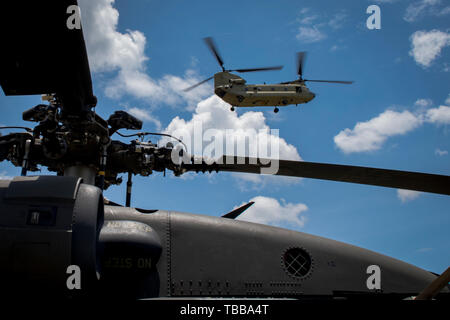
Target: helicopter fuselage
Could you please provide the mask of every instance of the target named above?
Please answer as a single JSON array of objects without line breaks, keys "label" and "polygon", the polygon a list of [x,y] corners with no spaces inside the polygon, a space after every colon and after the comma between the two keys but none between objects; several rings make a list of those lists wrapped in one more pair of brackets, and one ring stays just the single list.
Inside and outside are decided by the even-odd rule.
[{"label": "helicopter fuselage", "polygon": [[238,76],[228,72],[218,72],[214,77],[215,94],[225,101],[233,106],[240,107],[271,106],[285,106],[293,104],[299,104],[306,103],[314,99],[315,94],[309,90],[303,82],[295,82],[287,84],[246,84],[246,80]]},{"label": "helicopter fuselage", "polygon": [[[161,297],[234,297],[316,299],[363,297],[404,298],[415,296],[436,279],[436,275],[414,266],[378,253],[330,239],[295,231],[223,217],[217,217],[162,210],[147,210],[105,204],[101,189],[82,182],[82,178],[55,176],[29,176],[0,181],[0,272],[1,292],[21,297],[26,292],[65,296],[97,294],[102,297],[142,299]],[[78,291],[74,293],[67,283],[72,267],[77,267],[80,271]],[[448,286],[441,293],[448,294]]]}]

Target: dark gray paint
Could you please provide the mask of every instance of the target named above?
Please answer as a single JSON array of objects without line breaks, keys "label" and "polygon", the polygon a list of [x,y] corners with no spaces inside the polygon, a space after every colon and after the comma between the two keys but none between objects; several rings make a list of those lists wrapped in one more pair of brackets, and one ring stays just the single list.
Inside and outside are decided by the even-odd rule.
[{"label": "dark gray paint", "polygon": [[[433,274],[404,262],[367,250],[340,242],[303,233],[263,225],[223,218],[166,211],[161,210],[151,214],[142,214],[135,210],[128,208],[105,206],[105,219],[123,219],[143,222],[151,226],[158,234],[163,245],[163,251],[157,267],[161,285],[159,292],[159,296],[260,296],[299,297],[303,295],[331,295],[336,291],[373,292],[367,288],[366,281],[369,276],[366,272],[367,266],[375,264],[381,267],[381,293],[401,293],[407,295],[413,295],[418,293],[437,277]],[[304,277],[296,278],[286,272],[282,258],[284,251],[292,247],[299,247],[309,252],[313,260],[312,270]]]}]

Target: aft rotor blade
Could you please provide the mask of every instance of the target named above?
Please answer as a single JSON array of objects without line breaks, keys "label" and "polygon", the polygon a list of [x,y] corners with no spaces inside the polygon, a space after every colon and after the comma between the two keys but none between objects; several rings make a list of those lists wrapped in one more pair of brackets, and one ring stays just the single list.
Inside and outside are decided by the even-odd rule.
[{"label": "aft rotor blade", "polygon": [[96,99],[93,95],[92,83],[86,48],[81,25],[69,25],[69,19],[68,8],[74,8],[77,4],[77,0],[61,0],[57,1],[30,1],[26,3],[26,10],[22,1],[3,1],[0,5],[0,33],[2,41],[2,49],[0,53],[0,83],[6,95],[30,95],[56,93],[62,103],[63,111],[70,113],[77,113],[88,110],[96,103]]},{"label": "aft rotor blade", "polygon": [[355,82],[353,81],[349,81],[333,80],[312,80],[306,79],[302,81],[317,82],[332,83],[347,84],[351,84]]},{"label": "aft rotor blade", "polygon": [[232,72],[234,71],[242,73],[249,72],[263,71],[276,70],[280,70],[284,67],[282,66],[274,66],[272,67],[254,68],[247,69],[243,69],[227,70],[228,71]]},{"label": "aft rotor blade", "polygon": [[204,40],[207,45],[216,58],[220,66],[224,69],[223,64],[224,66],[224,63],[219,53],[218,52],[216,45],[215,46],[213,39],[210,37],[206,37],[208,38],[204,38]]},{"label": "aft rotor blade", "polygon": [[[450,195],[450,176],[413,172],[355,166],[284,160],[278,160],[278,170],[275,175],[309,178],[354,183],[411,190]],[[270,160],[245,157],[231,157],[224,156],[221,161],[209,165],[204,162],[202,163],[183,164],[184,171],[223,171],[261,174],[261,168],[270,168]]]},{"label": "aft rotor blade", "polygon": [[186,92],[191,90],[195,88],[212,79],[213,79],[214,76],[212,76],[196,84],[185,89],[182,90]]},{"label": "aft rotor blade", "polygon": [[302,78],[304,65],[306,58],[306,52],[298,52],[297,55],[297,74],[298,74],[300,78]]}]

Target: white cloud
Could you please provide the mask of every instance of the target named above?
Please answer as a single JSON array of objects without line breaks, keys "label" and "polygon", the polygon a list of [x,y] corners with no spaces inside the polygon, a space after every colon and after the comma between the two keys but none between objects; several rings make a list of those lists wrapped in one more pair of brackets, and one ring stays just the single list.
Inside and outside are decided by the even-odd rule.
[{"label": "white cloud", "polygon": [[[262,112],[248,111],[239,116],[237,112],[231,112],[229,104],[214,95],[198,103],[190,121],[177,116],[172,120],[164,131],[183,140],[187,146],[189,153],[202,156],[217,158],[224,154],[242,156],[258,156],[265,158],[292,160],[302,160],[295,146],[289,144],[275,132],[271,131]],[[232,175],[239,179],[241,189],[249,189],[244,183],[250,183],[260,187],[264,186],[269,183],[273,183],[274,179],[281,181],[292,183],[295,178],[298,182],[299,178],[277,177],[270,175],[260,175],[236,173]],[[228,141],[234,141],[235,146],[240,145],[245,147],[241,149],[235,147],[231,150],[227,150],[226,143],[218,143],[216,152],[209,154],[208,146],[216,143],[222,135]],[[274,146],[278,144],[278,156],[275,149],[266,152],[268,144]],[[211,137],[204,136],[208,131],[215,135]],[[197,133],[200,127],[203,132]]]},{"label": "white cloud", "polygon": [[335,14],[330,20],[328,24],[328,25],[334,29],[340,29],[342,26],[344,22],[347,17],[347,14],[343,12],[342,12]]},{"label": "white cloud", "polygon": [[422,192],[414,191],[411,190],[397,189],[397,195],[400,200],[404,203],[410,201],[411,201],[419,197]]},{"label": "white cloud", "polygon": [[174,104],[186,101],[191,106],[203,98],[207,93],[211,92],[209,87],[205,86],[187,93],[181,90],[199,81],[199,79],[192,70],[188,70],[183,77],[168,75],[159,80],[155,80],[146,74],[146,62],[150,59],[145,55],[146,37],[141,31],[128,30],[124,33],[119,32],[117,28],[119,17],[119,11],[113,7],[115,0],[99,0],[95,1],[85,0],[79,0],[82,14],[84,32],[91,70],[95,72],[114,72],[118,74],[112,82],[107,82],[105,91],[106,95],[112,98],[119,98],[126,94],[155,103],[165,102],[169,104]]},{"label": "white cloud", "polygon": [[435,154],[441,156],[448,155],[448,151],[446,150],[440,150],[438,147],[435,151]]},{"label": "white cloud", "polygon": [[297,22],[299,23],[298,31],[296,35],[297,40],[301,41],[305,43],[312,43],[321,41],[327,37],[326,31],[332,29],[337,29],[341,28],[344,22],[348,15],[343,11],[337,13],[330,17],[325,16],[316,14],[309,8],[303,8],[300,12],[297,18]]},{"label": "white cloud", "polygon": [[256,203],[248,209],[236,219],[252,222],[277,226],[281,226],[287,224],[299,227],[303,227],[307,220],[307,218],[302,214],[309,209],[305,204],[299,203],[286,203],[282,198],[281,203],[276,199],[268,197],[258,196],[250,200]]},{"label": "white cloud", "polygon": [[148,110],[135,107],[134,107],[127,109],[128,112],[139,119],[145,121],[153,123],[158,131],[161,129],[161,122],[148,111]]},{"label": "white cloud", "polygon": [[450,107],[441,105],[437,108],[429,109],[426,113],[426,121],[433,123],[440,124],[450,124]]},{"label": "white cloud", "polygon": [[0,179],[3,180],[9,180],[13,179],[13,177],[6,174],[8,173],[6,171],[2,171],[1,173],[0,171]]},{"label": "white cloud", "polygon": [[426,14],[430,14],[439,15],[441,11],[437,11],[435,7],[441,3],[441,1],[439,0],[421,0],[410,4],[406,9],[403,19],[408,22],[413,22],[417,20],[422,16]]},{"label": "white cloud", "polygon": [[430,99],[418,99],[414,104],[415,110],[415,114],[423,114],[433,105],[433,101]]},{"label": "white cloud", "polygon": [[144,63],[148,59],[145,55],[144,51],[146,43],[146,38],[142,32],[128,30],[123,34],[117,31],[117,26],[119,17],[119,13],[113,6],[115,0],[99,0],[95,1],[85,0],[80,0],[79,3],[81,8],[82,14],[84,33],[92,71],[96,72],[107,71],[112,71],[120,69],[125,69],[129,70],[142,68]]},{"label": "white cloud", "polygon": [[303,26],[299,26],[298,32],[296,36],[297,39],[306,43],[318,42],[326,38],[326,34],[319,30],[317,26],[307,27]]},{"label": "white cloud", "polygon": [[[258,149],[263,149],[270,142],[279,144],[279,158],[289,160],[302,160],[296,149],[293,145],[288,144],[285,140],[270,132],[270,129],[262,112],[248,111],[239,116],[237,112],[231,112],[229,104],[225,102],[215,95],[199,102],[191,119],[187,121],[177,116],[170,123],[164,131],[167,133],[182,136],[191,137],[191,141],[184,141],[190,150],[195,145],[199,146],[201,145],[205,146],[211,143],[211,140],[203,141],[203,136],[195,134],[195,127],[200,124],[204,132],[209,129],[213,130],[218,137],[221,133],[228,138],[232,138],[239,142],[243,142],[247,138],[258,142]],[[244,154],[235,149],[234,155],[242,156],[251,155],[250,151],[247,147]],[[197,151],[205,151],[203,150],[191,150],[191,153],[199,155]],[[218,154],[214,156],[219,156],[222,154]],[[277,155],[271,155],[277,158]]]},{"label": "white cloud", "polygon": [[422,108],[426,108],[430,107],[433,103],[431,99],[418,99],[414,104],[414,105]]},{"label": "white cloud", "polygon": [[421,124],[421,120],[409,111],[398,112],[390,110],[387,110],[376,117],[365,122],[358,122],[352,130],[347,128],[334,137],[335,144],[345,153],[374,151],[380,149],[383,143],[391,136],[404,134],[416,128]]},{"label": "white cloud", "polygon": [[435,29],[428,32],[426,31],[416,31],[410,38],[412,47],[409,53],[414,59],[416,63],[424,67],[429,67],[434,60],[439,56],[443,48],[450,45],[450,34],[446,32],[443,32]]},{"label": "white cloud", "polygon": [[312,13],[310,8],[303,8],[300,12],[300,13],[297,19],[298,22],[303,25],[310,25],[317,21],[319,17],[317,14],[314,14]]},{"label": "white cloud", "polygon": [[445,15],[450,14],[450,6],[446,6],[448,7],[445,7],[437,13],[438,16],[442,16]]},{"label": "white cloud", "polygon": [[337,147],[345,153],[366,152],[374,151],[380,149],[385,141],[390,137],[405,134],[417,128],[423,124],[428,123],[438,125],[446,125],[450,124],[450,107],[442,105],[437,108],[429,108],[432,104],[431,99],[418,99],[414,105],[418,108],[415,113],[406,110],[402,112],[393,111],[388,109],[376,117],[364,122],[358,122],[353,129],[347,128],[341,131],[334,137],[334,141]]}]

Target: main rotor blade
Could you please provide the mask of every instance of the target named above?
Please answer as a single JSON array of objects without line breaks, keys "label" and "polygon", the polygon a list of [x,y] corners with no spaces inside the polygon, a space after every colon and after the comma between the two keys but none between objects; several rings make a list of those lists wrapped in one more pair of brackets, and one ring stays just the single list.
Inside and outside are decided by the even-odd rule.
[{"label": "main rotor blade", "polygon": [[[450,176],[413,172],[355,166],[284,160],[278,160],[278,170],[276,175],[309,178],[354,183],[411,190],[450,195]],[[271,164],[268,159],[262,159],[243,157],[223,156],[220,163],[215,163],[209,166],[205,163],[199,164],[183,164],[184,171],[222,171],[261,174],[261,168],[269,168]],[[261,163],[270,163],[265,166]]]},{"label": "main rotor blade", "polygon": [[196,84],[185,89],[182,90],[186,92],[191,90],[195,88],[212,79],[213,79],[214,76],[212,76]]},{"label": "main rotor blade", "polygon": [[[3,1],[0,5],[0,35],[2,43],[2,50],[0,50],[0,83],[6,95],[26,95],[56,93],[62,102],[64,112],[77,113],[90,108],[97,101],[93,95],[92,84],[86,48],[82,30],[74,22],[77,20],[74,12],[68,13],[68,8],[73,8],[77,4],[77,0],[61,0],[57,1],[27,1],[26,5],[21,1]],[[74,23],[74,29],[68,27],[69,23]]]},{"label": "main rotor blade", "polygon": [[302,81],[317,82],[332,83],[347,84],[351,84],[355,82],[353,81],[348,81],[332,80],[312,80],[306,79]]},{"label": "main rotor blade", "polygon": [[297,73],[301,79],[303,75],[303,71],[304,65],[306,58],[306,52],[298,52],[297,55]]},{"label": "main rotor blade", "polygon": [[427,287],[417,296],[416,296],[414,300],[430,300],[436,296],[445,286],[447,286],[450,280],[450,266],[448,269],[437,278]]},{"label": "main rotor blade", "polygon": [[204,40],[207,45],[216,58],[218,62],[222,69],[224,69],[223,65],[224,63],[219,53],[218,52],[216,45],[215,46],[213,39],[210,37],[206,37],[208,38],[204,38]]},{"label": "main rotor blade", "polygon": [[280,70],[284,67],[282,66],[275,66],[271,67],[256,68],[246,69],[242,69],[226,70],[232,72],[234,71],[242,73],[249,72],[263,71],[274,70]]}]

